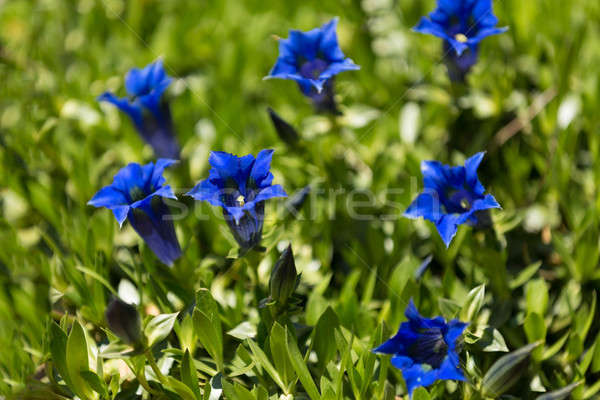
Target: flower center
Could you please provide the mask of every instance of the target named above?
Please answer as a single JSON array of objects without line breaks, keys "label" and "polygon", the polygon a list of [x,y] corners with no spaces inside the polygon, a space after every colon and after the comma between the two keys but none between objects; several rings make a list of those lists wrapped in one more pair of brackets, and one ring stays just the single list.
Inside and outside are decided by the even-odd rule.
[{"label": "flower center", "polygon": [[457,41],[461,43],[465,43],[468,41],[468,37],[464,34],[460,33],[456,33],[454,37],[456,41]]},{"label": "flower center", "polygon": [[417,339],[415,341],[408,349],[408,353],[413,360],[417,363],[426,364],[436,369],[439,368],[446,356],[447,356],[448,346],[445,341],[441,330],[437,328],[430,329],[425,329],[420,332]]},{"label": "flower center", "polygon": [[468,211],[472,207],[472,203],[474,199],[472,194],[466,189],[462,188],[463,189],[453,189],[448,192],[448,199],[449,201],[446,206],[448,212],[464,212]]},{"label": "flower center", "polygon": [[141,200],[146,197],[146,195],[142,188],[135,186],[130,189],[129,194],[133,202],[140,200]]},{"label": "flower center", "polygon": [[245,197],[243,195],[240,195],[236,198],[236,202],[240,205],[238,206],[243,207],[245,204]]},{"label": "flower center", "polygon": [[320,75],[328,66],[327,62],[317,57],[316,59],[302,63],[300,67],[300,75],[306,78],[311,79],[317,79]]}]

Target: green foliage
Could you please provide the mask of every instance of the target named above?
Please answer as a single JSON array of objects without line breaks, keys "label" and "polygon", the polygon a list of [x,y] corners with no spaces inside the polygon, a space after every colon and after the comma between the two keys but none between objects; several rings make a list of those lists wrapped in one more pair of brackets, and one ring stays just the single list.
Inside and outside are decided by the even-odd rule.
[{"label": "green foliage", "polygon": [[[598,305],[600,242],[600,113],[600,4],[596,1],[495,0],[495,11],[508,33],[482,41],[480,59],[463,87],[449,82],[441,57],[441,41],[409,31],[434,5],[434,0],[290,1],[0,0],[0,177],[0,395],[12,399],[46,399],[327,400],[408,398],[403,376],[386,357],[370,351],[396,332],[411,297],[424,315],[460,319],[469,323],[462,342],[461,365],[469,382],[441,382],[414,391],[413,399],[479,399],[484,396],[525,399],[594,399],[600,394],[600,323]],[[164,174],[181,199],[170,206],[179,217],[174,222],[184,254],[171,269],[161,264],[127,223],[120,230],[111,213],[85,204],[125,164],[155,160],[126,117],[95,98],[107,89],[124,95],[123,76],[130,67],[143,66],[161,56],[169,74],[177,78],[167,92],[182,153],[182,161]],[[262,252],[239,254],[218,210],[180,195],[208,174],[207,158],[211,149],[253,155],[263,148],[274,148],[273,175],[291,196],[289,200],[267,204]],[[447,250],[430,223],[399,217],[421,187],[420,162],[430,158],[454,164],[481,150],[487,150],[479,178],[504,208],[491,213],[492,229],[461,228]],[[308,30],[338,15],[340,46],[362,69],[339,75],[335,86],[342,116],[317,115],[292,81],[263,81],[277,56],[277,36],[286,38],[288,29]],[[114,295],[134,304],[144,324],[141,343],[124,344],[109,328],[104,312]],[[275,267],[289,243],[294,250],[294,269]],[[418,268],[429,255],[432,261],[425,270]]]}]

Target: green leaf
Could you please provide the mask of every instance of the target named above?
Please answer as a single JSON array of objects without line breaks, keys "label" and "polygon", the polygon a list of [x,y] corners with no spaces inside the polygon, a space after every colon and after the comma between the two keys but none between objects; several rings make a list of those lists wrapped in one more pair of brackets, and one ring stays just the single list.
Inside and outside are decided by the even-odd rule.
[{"label": "green leaf", "polygon": [[524,329],[529,342],[534,342],[538,340],[545,340],[546,334],[546,327],[544,319],[538,314],[534,312],[530,314],[525,318],[524,325]]},{"label": "green leaf", "polygon": [[66,353],[66,360],[68,368],[68,372],[72,383],[72,388],[79,397],[86,398],[94,397],[91,388],[81,374],[84,371],[88,371],[89,369],[88,348],[85,333],[80,323],[76,319],[67,340]]},{"label": "green leaf", "polygon": [[462,307],[455,302],[455,301],[448,299],[440,297],[438,300],[438,307],[442,315],[447,319],[451,319],[455,318],[460,311]]},{"label": "green leaf", "polygon": [[479,312],[483,304],[485,295],[485,285],[482,284],[473,289],[468,293],[467,298],[460,312],[460,320],[466,322],[474,321],[476,319]]},{"label": "green leaf", "polygon": [[539,346],[542,342],[536,342],[523,347],[500,358],[492,365],[483,378],[482,383],[482,393],[484,396],[496,398],[509,389],[516,383],[525,369],[525,365],[532,351]]},{"label": "green leaf", "polygon": [[423,387],[417,387],[414,391],[412,395],[412,400],[430,400],[431,398],[427,390]]},{"label": "green leaf", "polygon": [[536,400],[562,400],[567,398],[571,393],[574,390],[583,383],[581,380],[580,382],[576,382],[569,385],[561,389],[547,393],[537,397]]},{"label": "green leaf", "polygon": [[503,336],[497,329],[489,326],[480,325],[475,332],[467,331],[465,338],[465,342],[471,344],[476,344],[482,351],[489,352],[509,352]]},{"label": "green leaf", "polygon": [[187,348],[181,361],[180,369],[180,373],[182,381],[191,389],[196,399],[199,400],[201,399],[201,395],[199,387],[197,373],[195,368],[192,362],[190,353]]},{"label": "green leaf", "polygon": [[196,292],[196,305],[192,315],[194,323],[195,333],[200,342],[216,363],[219,370],[223,371],[223,335],[222,326],[219,314],[219,309],[209,290],[203,288]]},{"label": "green leaf", "polygon": [[68,370],[66,357],[67,351],[67,335],[55,322],[51,322],[49,329],[49,337],[50,343],[49,343],[52,360],[66,384],[71,388],[72,384]]},{"label": "green leaf", "polygon": [[120,384],[120,375],[117,371],[117,373],[113,374],[110,381],[109,386],[110,391],[111,395],[111,399],[115,398],[119,392]]},{"label": "green leaf", "polygon": [[509,288],[512,290],[516,289],[528,282],[532,278],[542,265],[542,261],[538,261],[532,264],[531,264],[521,271],[514,279],[509,282]]},{"label": "green leaf", "polygon": [[272,358],[275,367],[285,384],[288,385],[296,378],[293,367],[289,359],[287,345],[287,330],[276,321],[273,325],[269,339]]},{"label": "green leaf", "polygon": [[95,373],[91,371],[87,370],[80,373],[84,380],[89,384],[91,388],[99,394],[104,397],[108,397],[108,389],[105,382]]},{"label": "green leaf", "polygon": [[568,338],[570,334],[570,331],[568,331],[559,339],[551,346],[544,350],[542,357],[542,360],[546,360],[550,358],[556,354],[564,345]]},{"label": "green leaf", "polygon": [[532,313],[536,313],[542,316],[546,313],[548,302],[548,287],[545,281],[541,279],[536,279],[529,282],[528,283],[525,290],[526,294],[526,310],[528,314]]},{"label": "green leaf", "polygon": [[301,354],[294,339],[289,335],[285,335],[288,339],[287,347],[289,352],[290,360],[305,390],[311,399],[312,400],[320,400],[320,395],[306,364],[304,359]]},{"label": "green leaf", "polygon": [[231,384],[227,380],[223,380],[223,391],[227,399],[244,400],[256,400],[253,394],[248,390],[236,382],[237,383]]},{"label": "green leaf", "polygon": [[231,330],[227,332],[227,334],[236,338],[242,340],[255,337],[257,332],[256,326],[248,321],[244,321]]},{"label": "green leaf", "polygon": [[273,366],[269,360],[266,355],[254,341],[250,339],[246,339],[246,342],[251,351],[254,360],[257,365],[259,365],[266,370],[276,384],[285,392],[287,391],[287,386],[283,382],[279,374]]},{"label": "green leaf", "polygon": [[329,306],[320,317],[314,329],[312,338],[313,344],[313,348],[318,358],[319,365],[322,368],[328,364],[335,356],[336,348],[335,336],[332,334],[339,325],[339,320],[334,310]]},{"label": "green leaf", "polygon": [[173,313],[171,314],[161,314],[152,318],[145,328],[144,331],[149,347],[151,347],[155,344],[163,340],[169,335],[172,330],[176,320],[178,313]]},{"label": "green leaf", "polygon": [[195,308],[193,312],[193,317],[195,333],[202,345],[214,360],[219,371],[223,371],[223,349],[221,325],[214,322],[215,319],[219,319],[218,315],[214,316],[211,318],[199,309]]},{"label": "green leaf", "polygon": [[172,390],[176,393],[184,400],[196,400],[195,396],[191,389],[183,383],[171,376],[166,376],[166,386]]}]

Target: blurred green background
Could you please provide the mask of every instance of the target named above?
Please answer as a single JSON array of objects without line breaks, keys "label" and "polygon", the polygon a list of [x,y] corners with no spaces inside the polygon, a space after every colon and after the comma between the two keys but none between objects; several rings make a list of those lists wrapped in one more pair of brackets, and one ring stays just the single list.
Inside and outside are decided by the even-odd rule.
[{"label": "blurred green background", "polygon": [[[246,320],[256,322],[257,295],[249,290],[245,296],[227,257],[232,245],[217,211],[181,196],[191,214],[175,224],[186,255],[171,271],[160,266],[128,225],[120,231],[111,213],[85,204],[125,163],[153,161],[152,150],[141,141],[129,120],[112,106],[94,100],[106,89],[124,95],[123,78],[128,69],[163,57],[167,72],[177,79],[168,90],[177,135],[183,147],[182,163],[165,174],[172,187],[186,189],[207,176],[209,150],[222,150],[242,155],[274,147],[273,174],[291,195],[309,184],[314,189],[296,220],[276,202],[269,205],[265,236],[266,256],[256,266],[264,288],[273,262],[288,240],[293,244],[298,270],[304,272],[298,292],[307,298],[297,322],[312,327],[328,305],[334,309],[341,325],[365,343],[356,357],[366,355],[373,331],[384,322],[386,337],[398,328],[407,300],[413,296],[426,316],[444,313],[441,303],[463,304],[467,292],[483,282],[487,286],[482,324],[497,327],[511,350],[539,339],[545,340],[549,357],[538,356],[523,378],[527,385],[514,390],[516,398],[535,398],[530,390],[550,390],[584,379],[573,398],[592,398],[600,367],[600,343],[589,366],[581,369],[581,357],[594,351],[598,327],[594,293],[599,286],[600,78],[600,2],[584,0],[497,0],[493,6],[502,26],[511,27],[507,33],[484,40],[479,59],[464,88],[449,83],[438,39],[414,33],[409,29],[435,6],[433,0],[294,1],[0,0],[0,393],[17,393],[36,380],[44,383],[48,358],[47,323],[65,314],[76,315],[92,329],[105,326],[103,314],[110,292],[125,277],[142,291],[143,301],[169,313],[192,301],[196,289],[208,286],[221,306],[223,322],[229,330]],[[488,152],[480,170],[480,180],[504,208],[493,213],[494,229],[482,232],[462,227],[447,251],[431,224],[398,217],[422,185],[419,163],[426,158],[455,164],[483,149]],[[341,48],[362,70],[340,74],[335,84],[343,117],[316,115],[292,81],[263,80],[278,56],[275,35],[286,38],[288,29],[310,30],[339,15],[338,35]],[[286,146],[277,136],[266,111],[268,105],[298,129],[304,143],[296,149]],[[422,279],[416,279],[413,272],[430,253],[434,259]],[[476,361],[483,372],[499,355],[491,352]],[[387,381],[401,395],[401,377],[394,371]],[[542,329],[528,329],[527,320],[543,320]],[[355,218],[349,204],[361,203],[354,209],[370,218]]]}]

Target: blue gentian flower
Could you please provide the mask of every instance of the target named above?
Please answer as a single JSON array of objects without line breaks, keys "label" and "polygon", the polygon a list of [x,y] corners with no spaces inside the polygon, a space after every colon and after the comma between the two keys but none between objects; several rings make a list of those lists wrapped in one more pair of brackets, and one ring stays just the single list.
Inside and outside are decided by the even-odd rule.
[{"label": "blue gentian flower", "polygon": [[428,386],[439,380],[466,380],[459,365],[458,346],[457,342],[468,324],[455,320],[447,322],[441,317],[430,319],[422,317],[419,313],[411,299],[405,311],[408,321],[401,324],[397,334],[381,345],[373,350],[375,353],[392,354],[391,362],[395,367],[401,370],[410,396],[417,386]]},{"label": "blue gentian flower", "polygon": [[444,46],[445,60],[452,80],[463,80],[470,69],[477,61],[479,43],[486,37],[504,32],[509,28],[497,28],[498,18],[493,14],[492,5],[492,0],[438,0],[436,10],[429,14],[429,19],[423,16],[414,30],[421,33],[434,35],[444,40]]},{"label": "blue gentian flower", "polygon": [[336,29],[338,18],[334,18],[323,26],[306,32],[295,30],[289,30],[289,38],[279,40],[279,56],[274,66],[266,78],[290,79],[297,82],[304,95],[311,97],[317,109],[335,111],[335,103],[333,99],[333,77],[341,72],[361,69],[353,61],[345,56],[339,46],[337,38]]},{"label": "blue gentian flower", "polygon": [[182,253],[175,232],[172,220],[168,218],[170,211],[162,198],[176,199],[171,187],[165,184],[165,180],[162,174],[164,169],[178,161],[167,159],[159,159],[155,164],[151,162],[142,166],[136,163],[131,163],[124,167],[114,176],[112,184],[103,188],[87,203],[96,207],[106,207],[112,211],[120,226],[127,219],[135,230],[144,240],[148,246],[162,262],[170,266]]},{"label": "blue gentian flower", "polygon": [[168,102],[163,99],[163,94],[173,80],[167,75],[163,67],[162,60],[158,60],[142,69],[134,68],[127,73],[125,80],[125,86],[129,97],[119,98],[112,93],[106,92],[99,96],[97,100],[110,102],[130,117],[139,133],[146,142],[151,145],[155,153],[159,157],[178,159],[180,152],[179,144],[175,138],[170,109]]},{"label": "blue gentian flower", "polygon": [[464,166],[448,166],[436,161],[422,161],[421,170],[423,175],[424,189],[406,210],[403,216],[414,219],[422,217],[433,222],[447,247],[456,233],[458,225],[466,223],[473,226],[477,225],[480,211],[500,207],[493,196],[485,193],[485,189],[479,180],[477,174],[477,170],[484,156],[485,152],[480,152],[466,160]]},{"label": "blue gentian flower", "polygon": [[252,249],[260,243],[264,219],[264,201],[276,197],[287,197],[286,193],[280,185],[272,185],[273,175],[270,171],[270,167],[273,150],[261,150],[255,158],[252,154],[241,157],[224,152],[211,152],[209,162],[212,167],[206,180],[199,183],[187,194],[199,201],[206,201],[213,205],[222,207],[223,213],[232,233],[242,249],[247,250]]}]

